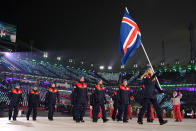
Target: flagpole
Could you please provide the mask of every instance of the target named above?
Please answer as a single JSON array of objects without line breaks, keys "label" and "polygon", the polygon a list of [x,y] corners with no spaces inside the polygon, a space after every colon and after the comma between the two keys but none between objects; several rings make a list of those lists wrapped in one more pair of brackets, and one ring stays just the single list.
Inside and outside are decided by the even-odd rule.
[{"label": "flagpole", "polygon": [[128,10],[126,6],[125,8],[128,13],[130,12]]},{"label": "flagpole", "polygon": [[[150,60],[146,51],[142,43],[141,44],[141,45],[145,54],[147,59],[149,63],[151,68],[152,68],[153,74],[154,72],[154,70]],[[160,89],[163,90],[160,85],[158,78],[155,76],[156,79]]]},{"label": "flagpole", "polygon": [[[151,68],[152,68],[153,74],[154,72],[154,70],[150,60],[144,47],[141,41],[141,45],[145,54],[147,59],[149,63]],[[159,87],[162,91],[163,90],[160,85],[158,78],[155,76],[156,79]],[[127,8],[126,6],[125,9],[129,14],[129,12]]]}]

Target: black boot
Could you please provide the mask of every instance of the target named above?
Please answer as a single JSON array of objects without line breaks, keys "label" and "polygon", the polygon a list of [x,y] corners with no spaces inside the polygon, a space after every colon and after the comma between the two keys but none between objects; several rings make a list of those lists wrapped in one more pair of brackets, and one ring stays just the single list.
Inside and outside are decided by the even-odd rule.
[{"label": "black boot", "polygon": [[80,119],[76,119],[76,123],[79,123],[80,121]]},{"label": "black boot", "polygon": [[143,124],[143,122],[138,120],[137,123],[139,124]]},{"label": "black boot", "polygon": [[83,123],[85,122],[82,117],[81,119],[80,117],[80,122],[84,122]]},{"label": "black boot", "polygon": [[117,119],[117,121],[122,121],[122,119]]},{"label": "black boot", "polygon": [[49,121],[53,121],[53,118],[48,118]]},{"label": "black boot", "polygon": [[153,123],[153,120],[147,120],[147,123]]},{"label": "black boot", "polygon": [[92,121],[96,123],[97,121],[98,120],[94,120]]},{"label": "black boot", "polygon": [[167,120],[161,120],[160,123],[160,125],[166,124],[167,122]]},{"label": "black boot", "polygon": [[103,119],[103,121],[104,123],[110,120],[108,119]]},{"label": "black boot", "polygon": [[116,118],[113,116],[112,115],[112,119],[114,122]]},{"label": "black boot", "polygon": [[76,121],[76,118],[74,117],[73,116],[73,120]]},{"label": "black boot", "polygon": [[128,120],[123,120],[123,123],[128,123]]},{"label": "black boot", "polygon": [[30,117],[26,116],[27,120],[29,120],[29,118]]}]

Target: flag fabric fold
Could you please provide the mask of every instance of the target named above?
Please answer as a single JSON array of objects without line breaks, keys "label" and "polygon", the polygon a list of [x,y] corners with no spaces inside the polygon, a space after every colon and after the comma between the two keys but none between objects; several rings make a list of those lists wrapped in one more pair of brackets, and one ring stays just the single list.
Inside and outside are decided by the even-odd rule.
[{"label": "flag fabric fold", "polygon": [[123,56],[121,60],[122,65],[125,65],[128,59],[132,57],[134,54],[136,50],[141,44],[141,34],[139,29],[136,23],[133,19],[129,14],[128,10],[125,10],[124,16],[123,16],[120,29],[120,52]]}]

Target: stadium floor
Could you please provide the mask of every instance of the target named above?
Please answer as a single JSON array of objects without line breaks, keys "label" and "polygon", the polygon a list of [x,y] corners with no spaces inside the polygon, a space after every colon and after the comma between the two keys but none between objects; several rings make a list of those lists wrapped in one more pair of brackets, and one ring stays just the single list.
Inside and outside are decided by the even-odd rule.
[{"label": "stadium floor", "polygon": [[108,123],[103,123],[100,119],[98,123],[95,123],[91,122],[90,118],[85,118],[86,122],[84,123],[75,123],[72,119],[71,117],[57,117],[53,118],[56,120],[52,121],[48,121],[47,117],[39,117],[38,116],[37,121],[27,121],[25,117],[20,117],[15,121],[10,121],[9,122],[7,118],[0,118],[0,126],[2,131],[12,131],[10,130],[19,131],[61,131],[59,130],[76,131],[80,130],[83,131],[121,131],[119,130],[128,131],[158,131],[156,130],[163,131],[175,131],[173,130],[182,131],[195,131],[196,129],[196,119],[184,119],[183,122],[179,123],[173,121],[175,120],[171,119],[168,119],[168,124],[160,126],[157,119],[153,123],[149,124],[145,122],[146,120],[145,118],[144,120],[144,124],[139,126],[136,122],[136,118],[135,118],[128,123],[116,122],[110,120]]}]

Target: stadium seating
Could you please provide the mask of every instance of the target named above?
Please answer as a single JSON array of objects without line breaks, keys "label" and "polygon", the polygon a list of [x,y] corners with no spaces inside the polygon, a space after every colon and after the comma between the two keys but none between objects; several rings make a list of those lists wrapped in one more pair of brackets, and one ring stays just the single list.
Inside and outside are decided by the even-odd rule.
[{"label": "stadium seating", "polygon": [[[111,95],[113,93],[114,89],[118,87],[122,79],[127,79],[130,86],[132,90],[131,91],[135,97],[136,101],[140,101],[141,83],[141,79],[138,78],[145,71],[141,69],[133,70],[128,71],[130,72],[111,72],[97,71],[87,70],[87,69],[59,64],[52,64],[49,62],[45,62],[41,60],[36,61],[29,58],[19,57],[15,57],[11,59],[4,57],[0,57],[0,80],[2,81],[6,79],[6,75],[1,72],[10,72],[11,77],[16,77],[24,79],[23,77],[30,75],[37,81],[45,81],[41,78],[47,77],[48,78],[52,78],[51,80],[60,78],[62,80],[67,80],[71,83],[74,83],[79,80],[79,79],[82,74],[85,78],[85,80],[88,84],[89,89],[92,89],[96,83],[96,80],[99,78],[103,79],[105,85],[107,90],[107,94]],[[160,82],[163,87],[171,97],[173,90],[177,90],[178,87],[195,88],[196,82],[196,68],[178,69],[178,70],[171,68],[166,70],[165,67],[158,67],[154,69],[160,71],[158,77]],[[14,86],[16,82],[12,82],[8,84],[4,84],[0,85],[0,103],[5,102],[8,106],[9,102],[9,96],[10,86]],[[181,88],[177,91],[183,92],[183,100],[187,102],[188,101],[192,101],[187,103],[190,107],[196,108],[195,106],[190,104],[191,102],[195,101],[196,95],[194,90],[185,90]],[[21,84],[21,88],[23,92],[23,98],[22,107],[27,109],[28,104],[26,96],[30,90],[32,85],[31,83],[24,83],[18,82]],[[44,85],[40,84],[38,87],[40,91],[41,102],[40,106],[44,106],[45,95],[48,87]],[[70,95],[61,93],[61,103],[70,103]],[[166,101],[162,107],[171,110],[172,106],[170,102]],[[159,102],[163,99],[163,96],[158,95],[157,98]],[[67,89],[59,87],[59,89],[63,90],[67,90]],[[19,75],[23,73],[25,75]]]}]

